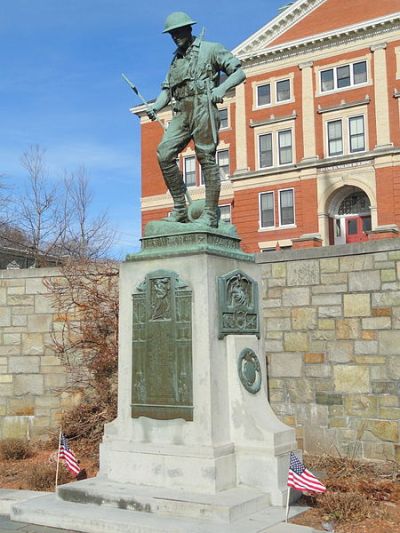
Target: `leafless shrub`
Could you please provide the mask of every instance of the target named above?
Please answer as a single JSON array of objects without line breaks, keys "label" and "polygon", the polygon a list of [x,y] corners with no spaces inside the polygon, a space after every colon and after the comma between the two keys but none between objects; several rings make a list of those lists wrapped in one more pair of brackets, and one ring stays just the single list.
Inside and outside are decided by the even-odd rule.
[{"label": "leafless shrub", "polygon": [[5,460],[22,460],[30,457],[34,454],[30,442],[24,439],[10,438],[9,439],[0,440],[0,457]]}]

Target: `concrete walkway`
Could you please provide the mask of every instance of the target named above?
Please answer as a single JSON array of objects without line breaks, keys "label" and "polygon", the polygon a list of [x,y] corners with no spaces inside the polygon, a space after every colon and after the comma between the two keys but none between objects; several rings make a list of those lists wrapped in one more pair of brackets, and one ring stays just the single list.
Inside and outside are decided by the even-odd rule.
[{"label": "concrete walkway", "polygon": [[[9,519],[11,506],[15,503],[27,500],[31,498],[36,498],[41,495],[50,494],[32,491],[4,489],[0,489],[0,533],[20,532],[23,533],[79,533],[78,531],[69,529],[62,529],[49,527],[21,522],[16,522]],[[265,533],[321,533],[318,531],[304,526],[300,526],[292,524],[280,523],[276,524],[261,530]],[[296,511],[294,514],[299,514],[299,508],[297,506]]]}]

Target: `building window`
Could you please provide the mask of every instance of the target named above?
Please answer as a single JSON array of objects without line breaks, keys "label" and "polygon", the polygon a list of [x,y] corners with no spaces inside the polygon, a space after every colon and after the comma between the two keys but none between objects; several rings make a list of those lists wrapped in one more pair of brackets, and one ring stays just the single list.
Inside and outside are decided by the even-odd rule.
[{"label": "building window", "polygon": [[280,226],[293,225],[294,223],[294,193],[293,189],[283,190],[279,191],[279,206]]},{"label": "building window", "polygon": [[366,83],[367,81],[367,61],[361,61],[354,63],[340,66],[324,70],[320,72],[321,92],[331,91],[336,89],[340,89]]},{"label": "building window", "polygon": [[221,129],[229,128],[228,127],[228,109],[226,108],[222,108],[224,109],[219,109],[220,128]]},{"label": "building window", "polygon": [[288,164],[292,163],[292,134],[291,130],[282,131],[278,132],[279,159],[279,164],[281,165]]},{"label": "building window", "polygon": [[260,193],[260,228],[270,228],[275,226],[274,201],[274,193],[272,192]]},{"label": "building window", "polygon": [[219,206],[220,216],[220,220],[226,223],[231,223],[231,205],[221,205],[223,206]]},{"label": "building window", "polygon": [[366,142],[364,116],[360,115],[343,119],[338,119],[327,123],[327,148],[328,156],[337,156],[349,153],[354,153],[361,152],[366,150]]},{"label": "building window", "polygon": [[263,85],[259,85],[257,88],[257,106],[259,107],[271,104],[271,88],[270,84],[267,84]]},{"label": "building window", "polygon": [[195,158],[194,156],[184,157],[184,180],[187,186],[195,186],[196,184],[196,167]]},{"label": "building window", "polygon": [[259,168],[266,168],[281,165],[285,165],[293,163],[293,138],[292,130],[289,129],[265,134],[261,134],[258,138],[259,161]]},{"label": "building window", "polygon": [[269,134],[259,135],[259,162],[260,168],[270,167],[273,165],[272,146],[272,135],[270,132]]},{"label": "building window", "polygon": [[329,156],[339,155],[343,154],[343,150],[342,127],[342,120],[336,120],[328,123],[328,152]]},{"label": "building window", "polygon": [[291,80],[288,79],[284,80],[278,81],[276,85],[277,99],[278,102],[289,100],[290,100],[290,81]]},{"label": "building window", "polygon": [[229,166],[229,150],[221,150],[217,152],[217,163],[219,167],[220,171],[221,179],[228,179],[230,171]]},{"label": "building window", "polygon": [[352,153],[366,150],[365,149],[365,141],[364,122],[364,118],[362,115],[357,117],[351,117],[349,120],[349,127],[350,149],[351,154]]}]

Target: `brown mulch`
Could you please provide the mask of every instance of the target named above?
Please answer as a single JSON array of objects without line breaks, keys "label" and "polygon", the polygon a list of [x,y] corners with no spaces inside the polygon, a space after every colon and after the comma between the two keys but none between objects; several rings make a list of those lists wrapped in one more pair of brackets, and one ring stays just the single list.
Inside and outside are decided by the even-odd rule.
[{"label": "brown mulch", "polygon": [[[336,533],[400,533],[400,465],[392,462],[380,463],[372,463],[328,456],[313,457],[305,456],[304,462],[308,468],[316,474],[327,487],[326,494],[314,496],[304,495],[300,502],[312,508],[290,520],[295,524],[305,525],[323,531],[329,531]],[[56,447],[41,443],[34,447],[34,455],[26,459],[18,460],[8,460],[0,459],[0,487],[14,489],[31,489],[27,481],[27,471],[35,466],[50,465],[54,466],[54,479],[56,468]],[[98,456],[91,441],[71,441],[70,445],[89,477],[95,476],[98,469]],[[60,465],[61,472],[60,482],[73,482],[74,478]]]},{"label": "brown mulch", "polygon": [[305,456],[304,462],[307,467],[320,478],[327,488],[326,494],[312,496],[308,495],[303,496],[300,503],[310,506],[309,510],[291,520],[292,523],[304,525],[323,531],[330,531],[336,533],[400,533],[400,464],[393,462],[384,462],[380,463],[361,461],[341,457],[323,456],[317,457]]}]

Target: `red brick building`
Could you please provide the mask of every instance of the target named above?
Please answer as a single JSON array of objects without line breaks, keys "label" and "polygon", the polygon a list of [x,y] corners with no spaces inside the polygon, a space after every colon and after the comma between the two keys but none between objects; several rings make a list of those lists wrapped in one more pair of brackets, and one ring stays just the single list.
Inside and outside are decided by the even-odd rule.
[{"label": "red brick building", "polygon": [[[221,171],[222,186],[220,201],[223,216],[235,223],[245,251],[254,252],[277,248],[337,244],[398,235],[400,221],[400,0],[351,0],[297,0],[234,50],[246,72],[247,80],[228,95],[219,107],[222,121],[217,155]],[[141,106],[131,110],[142,118],[142,224],[166,215],[173,205],[157,164],[156,149],[162,134],[160,124],[149,122]],[[179,158],[193,199],[204,195],[200,169],[194,157],[193,147],[189,145]],[[166,122],[170,119],[170,110],[164,110],[159,117]]]}]

